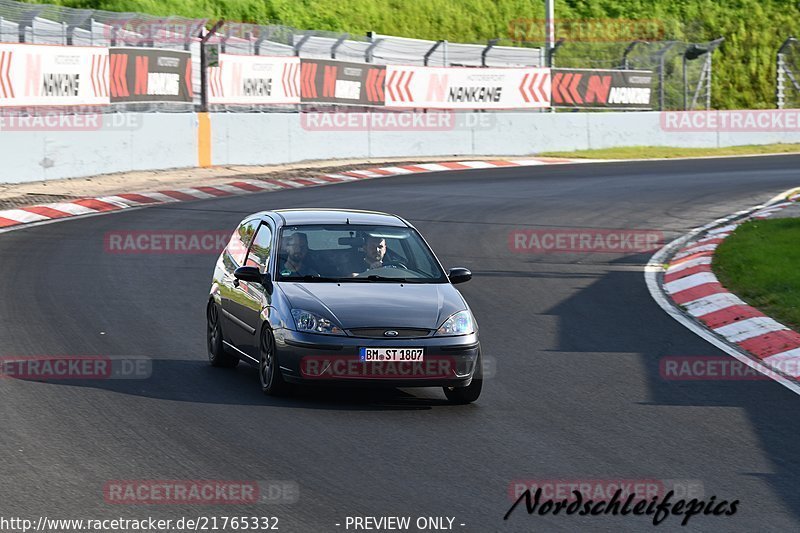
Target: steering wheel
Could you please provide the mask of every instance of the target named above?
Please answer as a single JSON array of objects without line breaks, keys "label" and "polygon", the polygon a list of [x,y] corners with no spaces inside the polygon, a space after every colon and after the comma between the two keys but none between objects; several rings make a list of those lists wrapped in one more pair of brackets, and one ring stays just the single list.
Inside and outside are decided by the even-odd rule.
[{"label": "steering wheel", "polygon": [[398,260],[391,260],[393,261],[388,261],[383,263],[383,267],[386,268],[401,268],[406,270],[410,270],[409,269],[405,264]]}]

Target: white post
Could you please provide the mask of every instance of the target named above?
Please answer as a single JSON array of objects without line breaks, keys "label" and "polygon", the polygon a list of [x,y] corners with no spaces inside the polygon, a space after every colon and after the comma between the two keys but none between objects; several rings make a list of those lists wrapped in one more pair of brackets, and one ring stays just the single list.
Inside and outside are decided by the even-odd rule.
[{"label": "white post", "polygon": [[548,67],[552,67],[552,52],[555,40],[554,15],[554,0],[545,0],[545,43],[546,65]]}]

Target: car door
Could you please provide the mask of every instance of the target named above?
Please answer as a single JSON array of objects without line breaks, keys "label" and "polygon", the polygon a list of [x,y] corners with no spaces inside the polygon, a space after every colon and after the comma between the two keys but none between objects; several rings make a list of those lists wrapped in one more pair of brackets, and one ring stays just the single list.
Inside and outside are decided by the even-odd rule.
[{"label": "car door", "polygon": [[[237,324],[237,347],[254,358],[258,358],[258,353],[262,319],[262,310],[268,309],[271,303],[271,295],[262,283],[240,281],[236,288],[237,294],[232,303],[232,313]],[[254,237],[249,247],[244,265],[258,268],[262,274],[269,272],[270,260],[273,246],[274,230],[267,221],[262,221],[257,229]]]},{"label": "car door", "polygon": [[241,285],[233,276],[235,269],[245,264],[249,247],[260,223],[259,218],[244,220],[234,232],[223,254],[223,261],[224,269],[222,282],[220,286],[220,294],[222,306],[223,324],[223,332],[226,341],[241,349],[241,343],[248,338],[244,335],[245,328],[239,316],[242,312],[238,310],[239,302],[243,300]]}]

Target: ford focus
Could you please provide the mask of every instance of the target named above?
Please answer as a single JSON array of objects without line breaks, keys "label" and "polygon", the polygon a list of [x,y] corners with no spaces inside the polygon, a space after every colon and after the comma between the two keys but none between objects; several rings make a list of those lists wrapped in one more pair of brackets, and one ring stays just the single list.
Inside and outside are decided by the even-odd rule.
[{"label": "ford focus", "polygon": [[241,360],[257,367],[262,391],[270,395],[287,394],[293,384],[326,383],[366,384],[393,387],[442,387],[447,398],[454,403],[471,403],[480,396],[483,379],[478,327],[462,294],[453,286],[471,279],[472,273],[465,268],[451,268],[447,273],[418,231],[401,217],[384,213],[327,209],[288,209],[257,213],[242,220],[216,263],[207,308],[207,341],[209,362],[215,367],[235,367]]}]

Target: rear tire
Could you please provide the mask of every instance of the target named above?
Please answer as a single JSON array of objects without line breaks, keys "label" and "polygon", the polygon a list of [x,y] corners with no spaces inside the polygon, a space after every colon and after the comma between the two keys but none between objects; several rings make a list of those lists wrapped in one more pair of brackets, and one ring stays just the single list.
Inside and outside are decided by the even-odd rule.
[{"label": "rear tire", "polygon": [[221,322],[221,316],[217,305],[212,301],[208,303],[207,314],[207,342],[209,363],[215,367],[235,368],[239,362],[238,357],[232,355],[227,352],[223,343],[223,336]]},{"label": "rear tire", "polygon": [[464,387],[443,387],[444,393],[450,403],[462,405],[471,403],[477,400],[481,394],[483,377],[482,372],[482,359],[479,352],[476,362],[476,366],[470,384]]},{"label": "rear tire", "polygon": [[284,381],[278,361],[273,334],[269,326],[265,325],[263,328],[259,345],[259,376],[262,392],[267,395],[274,396],[281,396],[287,394],[291,387]]}]

